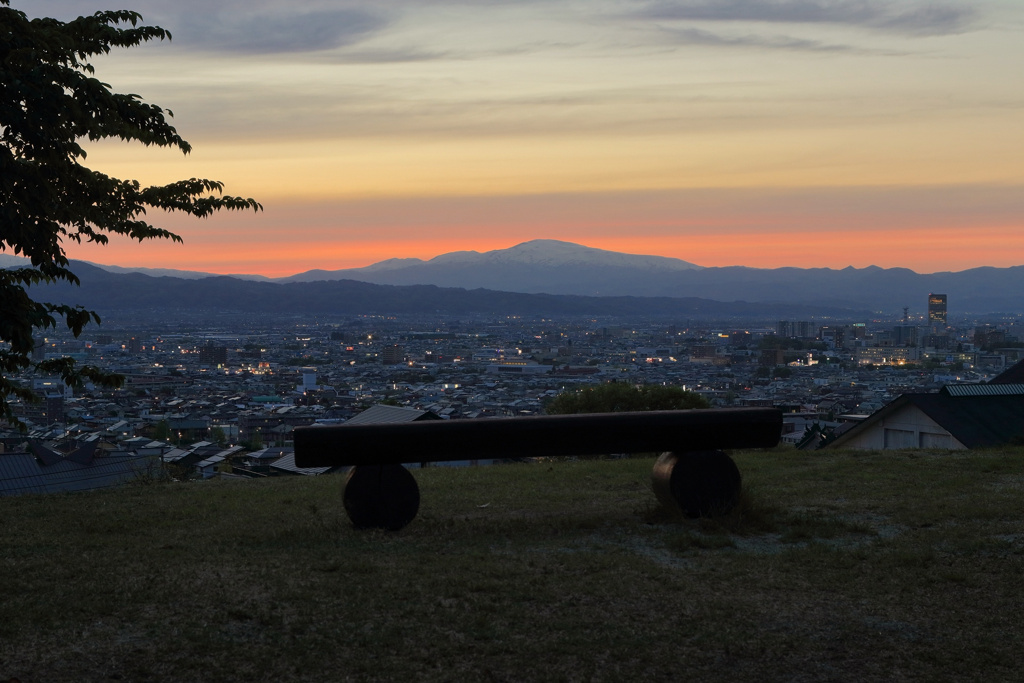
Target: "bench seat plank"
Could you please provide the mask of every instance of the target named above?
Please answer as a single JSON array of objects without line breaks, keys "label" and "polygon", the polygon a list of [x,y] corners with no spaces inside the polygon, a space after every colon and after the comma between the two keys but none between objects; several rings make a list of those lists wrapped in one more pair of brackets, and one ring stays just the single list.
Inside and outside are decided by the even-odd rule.
[{"label": "bench seat plank", "polygon": [[295,460],[297,467],[352,466],[496,458],[576,456],[611,453],[680,452],[722,449],[774,447],[781,437],[782,412],[773,408],[723,408],[686,410],[585,414],[444,421],[299,427],[294,430]]}]

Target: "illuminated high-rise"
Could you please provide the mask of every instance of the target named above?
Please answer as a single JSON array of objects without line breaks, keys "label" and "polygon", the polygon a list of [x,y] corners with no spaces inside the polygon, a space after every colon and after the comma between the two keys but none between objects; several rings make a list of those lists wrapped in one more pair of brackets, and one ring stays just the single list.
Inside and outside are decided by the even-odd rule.
[{"label": "illuminated high-rise", "polygon": [[947,294],[929,294],[928,301],[928,321],[933,330],[944,330],[947,326]]}]

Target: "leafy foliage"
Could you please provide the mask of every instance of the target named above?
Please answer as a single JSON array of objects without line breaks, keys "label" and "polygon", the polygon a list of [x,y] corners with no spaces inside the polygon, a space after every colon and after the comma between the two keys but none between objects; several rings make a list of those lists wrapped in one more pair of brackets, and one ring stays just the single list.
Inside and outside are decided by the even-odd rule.
[{"label": "leafy foliage", "polygon": [[266,446],[261,431],[254,431],[249,439],[241,440],[240,443],[245,449],[245,450],[253,452],[261,450]]},{"label": "leafy foliage", "polygon": [[166,420],[161,420],[155,425],[152,436],[153,440],[166,441],[172,440],[172,433],[169,424]]},{"label": "leafy foliage", "polygon": [[624,383],[612,382],[595,387],[591,387],[578,391],[564,392],[555,397],[546,407],[547,414],[565,414],[667,410],[708,408],[709,404],[704,397],[676,386],[650,385],[635,386]]},{"label": "leafy foliage", "polygon": [[210,434],[210,440],[219,446],[224,447],[228,444],[227,434],[223,428],[219,426],[212,428]]},{"label": "leafy foliage", "polygon": [[65,23],[51,18],[29,19],[24,13],[10,8],[8,0],[0,0],[0,250],[28,257],[30,266],[0,271],[0,419],[14,419],[9,398],[33,399],[32,393],[12,380],[10,375],[34,368],[77,387],[87,380],[118,386],[122,378],[63,358],[32,363],[31,355],[38,333],[63,321],[76,337],[90,321],[100,323],[99,315],[82,307],[36,301],[29,293],[30,286],[62,280],[79,284],[63,249],[67,241],[107,244],[110,233],[141,241],[156,238],[181,241],[179,236],[146,221],[147,208],[182,212],[202,218],[218,210],[262,209],[255,200],[223,195],[221,182],[194,178],[159,186],[142,187],[138,181],[111,177],[81,165],[86,153],[79,141],[112,138],[177,149],[187,154],[191,148],[167,120],[173,113],[142,101],[138,95],[113,93],[108,85],[95,78],[89,59],[118,47],[132,47],[151,40],[172,38],[163,28],[139,25],[142,16],[132,11],[103,11]]}]

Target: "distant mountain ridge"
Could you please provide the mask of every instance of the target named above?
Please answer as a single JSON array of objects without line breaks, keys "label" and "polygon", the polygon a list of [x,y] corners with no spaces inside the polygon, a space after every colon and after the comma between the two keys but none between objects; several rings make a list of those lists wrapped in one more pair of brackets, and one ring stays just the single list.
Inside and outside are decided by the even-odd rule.
[{"label": "distant mountain ridge", "polygon": [[[211,277],[223,277],[219,274],[167,268],[126,267],[98,264],[86,261],[79,262],[113,273],[125,274],[132,273],[139,273],[155,277],[175,277],[183,279],[201,279]],[[0,268],[22,267],[28,265],[28,259],[21,257],[0,253]],[[272,281],[272,278],[255,274],[233,274],[228,277],[246,280],[267,281]]]},{"label": "distant mountain ridge", "polygon": [[384,285],[429,285],[514,292],[588,296],[692,297],[712,300],[793,304],[899,313],[905,305],[915,311],[924,311],[929,293],[947,293],[951,312],[1024,312],[1024,266],[1005,268],[981,267],[958,272],[919,274],[906,268],[793,268],[703,267],[677,259],[616,253],[553,240],[534,240],[507,249],[480,253],[472,251],[453,252],[425,261],[418,259],[393,259],[366,267],[334,271],[312,271],[281,279],[292,283],[343,278]]},{"label": "distant mountain ridge", "polygon": [[[981,267],[958,272],[919,274],[904,268],[793,268],[703,267],[677,259],[617,253],[554,240],[536,240],[505,249],[486,252],[456,251],[430,259],[391,259],[362,268],[331,271],[315,270],[276,280],[264,279],[256,283],[270,287],[355,282],[401,288],[431,286],[443,290],[446,297],[455,297],[449,290],[486,290],[494,294],[527,294],[597,298],[631,297],[699,300],[707,302],[733,302],[775,310],[787,305],[820,310],[873,311],[891,315],[899,313],[905,305],[915,312],[924,312],[929,293],[947,293],[950,313],[999,313],[1020,314],[1024,309],[1024,265],[1007,268]],[[217,276],[168,270],[169,279],[190,279],[201,284],[214,277],[218,287],[236,291],[231,281],[241,281],[246,276]],[[98,271],[116,271],[127,277],[138,275],[116,267],[96,266]],[[149,276],[164,275],[164,270],[141,270]],[[0,253],[0,268],[14,258]],[[260,296],[270,296],[278,290],[266,289]],[[307,290],[320,292],[324,286]],[[147,280],[136,285],[145,288]]]},{"label": "distant mountain ridge", "polygon": [[381,284],[401,285],[430,284],[445,287],[487,288],[496,290],[535,293],[602,295],[618,295],[622,287],[601,291],[600,283],[611,274],[615,274],[614,282],[629,281],[641,272],[648,278],[651,272],[666,273],[702,269],[697,265],[678,259],[660,256],[627,254],[594,248],[557,240],[532,240],[509,248],[485,252],[467,251],[450,252],[425,261],[413,258],[391,259],[364,267],[331,271],[318,269],[279,279],[283,282],[310,282],[320,280],[350,279]]},{"label": "distant mountain ridge", "polygon": [[[744,318],[767,314],[794,317],[810,317],[822,311],[799,305],[766,306],[744,302],[720,302],[691,297],[595,297],[504,292],[481,289],[444,288],[431,285],[390,286],[347,280],[288,283],[249,281],[225,276],[197,279],[154,277],[139,273],[113,273],[82,262],[72,262],[72,268],[81,279],[81,287],[60,283],[34,288],[33,295],[44,300],[84,306],[104,314],[115,312],[154,313],[176,311],[239,313],[298,316],[379,314],[454,315],[481,314],[504,316],[510,314],[522,315],[669,316],[704,319]],[[864,312],[832,311],[837,314],[860,314]]]}]

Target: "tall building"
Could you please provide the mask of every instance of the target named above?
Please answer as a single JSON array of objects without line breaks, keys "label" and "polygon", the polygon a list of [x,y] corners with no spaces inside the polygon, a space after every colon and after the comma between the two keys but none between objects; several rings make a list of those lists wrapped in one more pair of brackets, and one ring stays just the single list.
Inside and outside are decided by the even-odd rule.
[{"label": "tall building", "polygon": [[928,301],[928,320],[929,324],[935,331],[944,330],[947,326],[947,294],[929,294]]},{"label": "tall building", "polygon": [[300,369],[302,377],[302,384],[298,385],[297,390],[298,392],[303,393],[310,391],[316,391],[320,389],[320,387],[317,383],[317,367],[304,367]]},{"label": "tall building", "polygon": [[402,363],[405,359],[403,346],[393,345],[382,348],[382,362],[386,365],[390,365]]},{"label": "tall building", "polygon": [[200,347],[199,352],[199,360],[202,365],[224,365],[227,361],[227,347],[215,345],[210,341],[204,346]]},{"label": "tall building", "polygon": [[61,389],[47,388],[43,389],[33,389],[40,400],[33,402],[25,402],[17,405],[17,412],[22,419],[28,420],[40,426],[47,426],[64,420],[65,395]]},{"label": "tall building", "polygon": [[843,326],[824,326],[819,329],[818,339],[826,343],[829,349],[842,349],[845,347],[847,327]]},{"label": "tall building", "polygon": [[776,327],[776,332],[779,337],[809,339],[815,337],[815,327],[813,323],[806,321],[778,321]]},{"label": "tall building", "polygon": [[974,337],[974,345],[979,349],[989,349],[1006,344],[1007,340],[1005,331],[998,329],[991,325],[975,326]]},{"label": "tall building", "polygon": [[894,345],[899,346],[917,346],[918,342],[918,336],[919,332],[917,327],[906,325],[900,325],[893,328],[892,333],[892,337]]}]

